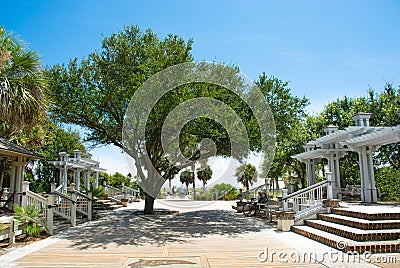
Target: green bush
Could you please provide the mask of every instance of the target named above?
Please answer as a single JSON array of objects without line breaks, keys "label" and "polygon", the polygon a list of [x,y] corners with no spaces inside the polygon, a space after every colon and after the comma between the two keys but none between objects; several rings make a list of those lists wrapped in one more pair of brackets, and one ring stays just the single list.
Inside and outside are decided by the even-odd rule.
[{"label": "green bush", "polygon": [[14,205],[14,215],[17,220],[22,223],[26,223],[26,226],[24,228],[24,233],[28,236],[32,237],[36,237],[40,234],[42,230],[46,230],[43,218],[42,217],[42,211],[38,209],[31,205],[30,205],[23,207],[16,205]]}]

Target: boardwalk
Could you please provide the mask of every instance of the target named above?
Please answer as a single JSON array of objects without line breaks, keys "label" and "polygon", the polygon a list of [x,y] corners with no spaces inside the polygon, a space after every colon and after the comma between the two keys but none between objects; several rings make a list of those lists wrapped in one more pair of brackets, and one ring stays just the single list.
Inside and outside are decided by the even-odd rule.
[{"label": "boardwalk", "polygon": [[[207,206],[200,206],[196,203],[190,202],[184,205],[177,203],[157,203],[157,208],[168,208],[180,211],[179,215],[162,214],[153,216],[145,216],[138,210],[144,204],[137,204],[126,209],[113,212],[100,220],[91,222],[50,238],[22,248],[0,257],[1,267],[304,267],[305,263],[295,263],[296,253],[290,259],[287,255],[304,251],[327,252],[332,252],[333,249],[293,233],[282,233],[275,230],[274,225],[258,219],[247,218],[240,214],[235,214],[230,208],[231,202],[216,202]],[[306,260],[306,267],[377,267],[364,262],[343,264],[320,259]],[[287,253],[286,257],[278,259],[277,254],[282,252]],[[264,262],[260,261],[258,257],[270,257]],[[267,248],[269,252],[259,254]]]}]

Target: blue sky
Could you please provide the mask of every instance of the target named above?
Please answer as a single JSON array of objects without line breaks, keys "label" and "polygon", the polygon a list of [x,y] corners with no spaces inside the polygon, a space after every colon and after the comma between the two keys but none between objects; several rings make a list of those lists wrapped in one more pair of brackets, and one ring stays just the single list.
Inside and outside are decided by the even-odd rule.
[{"label": "blue sky", "polygon": [[[311,113],[321,111],[327,103],[345,95],[352,97],[364,95],[370,87],[382,90],[386,81],[398,85],[400,80],[399,64],[400,60],[400,1],[370,1],[366,0],[358,1],[242,1],[236,0],[192,1],[140,1],[128,0],[104,1],[66,0],[16,1],[3,1],[0,22],[8,31],[12,31],[28,43],[30,48],[40,52],[44,66],[56,63],[65,63],[72,58],[82,58],[99,47],[103,35],[108,35],[130,24],[137,24],[141,29],[150,28],[161,37],[171,33],[194,39],[193,55],[196,60],[216,61],[237,65],[245,75],[254,80],[263,72],[289,82],[295,95],[308,97],[312,104],[307,108]],[[112,172],[118,171],[127,172],[123,159],[115,148],[106,147],[94,150],[94,155]]]}]

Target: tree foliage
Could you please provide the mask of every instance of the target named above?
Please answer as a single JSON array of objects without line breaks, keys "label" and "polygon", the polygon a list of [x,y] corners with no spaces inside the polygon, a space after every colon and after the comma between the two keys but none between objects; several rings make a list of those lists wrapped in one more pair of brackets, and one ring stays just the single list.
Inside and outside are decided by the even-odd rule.
[{"label": "tree foliage", "polygon": [[304,135],[304,123],[306,116],[305,107],[309,104],[309,100],[305,97],[301,98],[293,95],[288,82],[284,82],[275,77],[270,77],[263,73],[255,83],[261,90],[265,96],[273,115],[276,127],[276,147],[275,156],[270,166],[270,158],[265,161],[262,167],[263,171],[261,176],[274,179],[277,185],[278,178],[283,176],[284,172],[286,171],[285,167],[290,166],[304,184],[305,173],[305,166],[290,157],[303,151],[302,145],[307,141],[307,136]]},{"label": "tree foliage", "polygon": [[0,136],[7,139],[12,139],[19,135],[20,131],[30,129],[36,125],[38,121],[44,117],[46,108],[45,91],[47,87],[47,82],[40,64],[40,59],[37,52],[27,48],[24,43],[5,31],[0,25]]},{"label": "tree foliage", "polygon": [[197,177],[201,182],[202,180],[203,186],[203,192],[205,189],[205,185],[208,183],[206,182],[212,178],[212,172],[213,174],[211,167],[208,165],[206,165],[206,166],[199,169],[198,169],[197,173]]},{"label": "tree foliage", "polygon": [[251,164],[244,163],[240,165],[236,170],[235,176],[237,177],[237,181],[243,184],[244,188],[245,186],[248,192],[249,189],[249,186],[253,184],[253,183],[257,181],[257,177],[258,175],[257,170],[255,166]]},{"label": "tree foliage", "polygon": [[189,189],[188,189],[190,184],[194,183],[194,175],[192,171],[188,170],[184,170],[180,175],[180,182],[186,186],[186,190],[188,194],[189,193]]}]

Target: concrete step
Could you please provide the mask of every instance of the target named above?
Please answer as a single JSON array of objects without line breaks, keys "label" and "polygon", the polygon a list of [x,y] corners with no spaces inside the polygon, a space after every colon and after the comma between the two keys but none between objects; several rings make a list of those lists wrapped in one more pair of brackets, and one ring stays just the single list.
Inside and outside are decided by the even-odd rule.
[{"label": "concrete step", "polygon": [[370,220],[357,218],[336,214],[317,214],[318,219],[326,221],[344,225],[360,229],[367,230],[390,229],[400,229],[400,219],[394,220]]},{"label": "concrete step", "polygon": [[345,216],[363,219],[370,220],[396,220],[400,219],[400,211],[399,213],[397,209],[395,212],[391,212],[390,210],[377,207],[363,208],[363,211],[358,208],[347,207],[349,208],[336,208],[332,209],[332,213]]},{"label": "concrete step", "polygon": [[103,205],[110,206],[118,204],[116,203],[118,202],[114,202],[110,201],[110,202],[103,203]]},{"label": "concrete step", "polygon": [[364,230],[344,225],[336,223],[316,219],[318,220],[306,220],[305,223],[308,226],[331,233],[349,239],[357,241],[387,240],[395,240],[400,239],[400,229],[393,229],[371,230]]},{"label": "concrete step", "polygon": [[297,233],[332,247],[341,250],[345,252],[352,252],[356,251],[361,254],[367,251],[374,253],[396,252],[400,252],[400,239],[384,241],[357,241],[350,239],[344,238],[338,235],[308,226],[292,226],[292,230]]},{"label": "concrete step", "polygon": [[123,205],[116,204],[114,205],[109,206],[110,208],[114,210],[115,209],[117,209],[123,207]]},{"label": "concrete step", "polygon": [[111,201],[108,199],[99,199],[94,202],[99,203],[106,203]]}]

